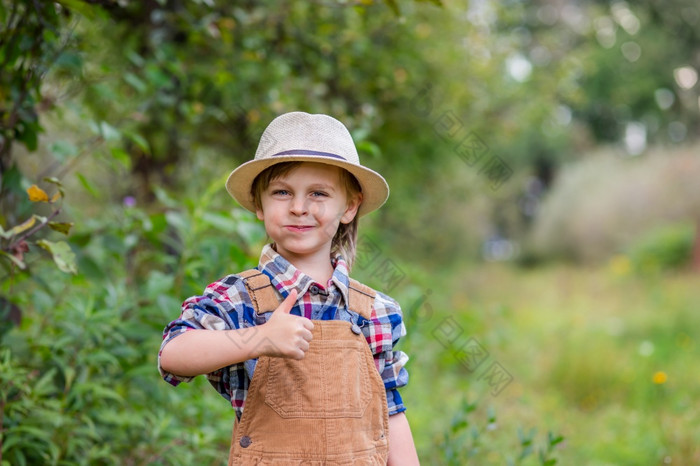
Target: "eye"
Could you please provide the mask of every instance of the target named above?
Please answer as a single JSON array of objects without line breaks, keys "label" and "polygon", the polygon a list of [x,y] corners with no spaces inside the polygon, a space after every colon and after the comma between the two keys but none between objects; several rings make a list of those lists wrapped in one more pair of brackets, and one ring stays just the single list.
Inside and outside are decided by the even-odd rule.
[{"label": "eye", "polygon": [[315,197],[327,197],[328,195],[328,194],[322,191],[314,191],[313,193],[312,191],[312,196]]},{"label": "eye", "polygon": [[289,191],[282,189],[272,190],[272,195],[282,195],[280,196],[288,195],[289,193]]}]

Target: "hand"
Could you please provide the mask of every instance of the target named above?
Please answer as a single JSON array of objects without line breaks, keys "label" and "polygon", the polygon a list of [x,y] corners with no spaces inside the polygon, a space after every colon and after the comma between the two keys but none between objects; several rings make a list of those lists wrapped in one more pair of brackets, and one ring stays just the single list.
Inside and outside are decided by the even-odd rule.
[{"label": "hand", "polygon": [[266,323],[261,326],[267,343],[263,349],[262,353],[267,356],[291,358],[299,360],[304,358],[306,352],[309,348],[309,343],[312,339],[313,323],[307,318],[289,314],[296,301],[297,295],[297,290],[292,290],[284,301],[278,307]]}]

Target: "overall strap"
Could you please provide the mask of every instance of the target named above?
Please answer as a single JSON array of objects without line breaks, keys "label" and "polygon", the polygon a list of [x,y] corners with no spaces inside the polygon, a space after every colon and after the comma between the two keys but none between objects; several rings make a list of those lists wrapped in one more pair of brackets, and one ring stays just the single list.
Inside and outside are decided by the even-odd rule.
[{"label": "overall strap", "polygon": [[[274,288],[271,283],[269,277],[257,269],[250,269],[237,275],[242,278],[252,300],[256,313],[267,312],[276,309],[280,302]],[[348,308],[369,320],[371,317],[374,302],[377,292],[371,288],[351,278],[349,280],[348,300],[349,298]]]},{"label": "overall strap", "polygon": [[369,321],[371,317],[374,302],[377,292],[371,288],[361,283],[354,279],[350,278],[349,281],[348,300],[349,298],[348,308],[353,311],[356,312]]},{"label": "overall strap", "polygon": [[250,269],[237,275],[242,278],[250,296],[257,314],[274,310],[278,307],[280,302],[268,276],[256,269]]}]

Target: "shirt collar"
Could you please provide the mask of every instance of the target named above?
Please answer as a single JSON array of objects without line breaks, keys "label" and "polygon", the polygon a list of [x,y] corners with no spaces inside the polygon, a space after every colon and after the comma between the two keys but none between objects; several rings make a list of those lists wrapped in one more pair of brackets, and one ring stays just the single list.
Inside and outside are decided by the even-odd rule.
[{"label": "shirt collar", "polygon": [[[271,282],[285,299],[292,289],[297,289],[297,296],[303,296],[312,284],[317,283],[309,276],[298,269],[276,251],[273,249],[272,244],[268,244],[263,247],[261,254],[258,268],[270,278]],[[349,278],[347,264],[340,254],[330,259],[334,269],[333,275],[327,284],[320,284],[328,291],[332,284],[339,290],[347,306],[348,298]]]}]

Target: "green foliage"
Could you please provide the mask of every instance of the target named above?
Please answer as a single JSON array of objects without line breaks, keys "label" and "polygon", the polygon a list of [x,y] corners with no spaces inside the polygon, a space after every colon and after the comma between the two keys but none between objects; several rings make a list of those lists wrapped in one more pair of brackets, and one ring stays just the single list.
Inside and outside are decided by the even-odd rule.
[{"label": "green foliage", "polygon": [[37,107],[42,101],[41,85],[43,77],[60,52],[60,36],[62,23],[58,7],[51,3],[37,4],[27,1],[8,2],[4,1],[0,3],[0,17],[2,28],[0,34],[0,72],[0,102],[2,110],[0,114],[0,163],[3,168],[10,168],[10,153],[13,142],[21,142],[30,151],[37,149],[39,133],[42,129],[38,120]]},{"label": "green foliage", "polygon": [[[518,442],[505,451],[500,447],[493,446],[493,436],[503,434],[498,431],[498,424],[494,408],[489,408],[484,425],[470,423],[470,418],[477,409],[477,404],[463,400],[460,408],[453,417],[449,429],[445,432],[436,446],[436,451],[442,452],[441,458],[434,458],[435,462],[451,466],[458,466],[472,464],[496,464],[495,457],[509,465],[531,464],[525,461],[533,457],[537,459],[539,464],[543,466],[555,465],[557,461],[552,455],[557,445],[564,441],[564,436],[548,433],[543,444],[538,446],[536,440],[536,429],[532,429],[525,433],[522,429],[518,429],[517,436]],[[519,451],[518,455],[514,457],[506,451]]]},{"label": "green foliage", "polygon": [[[444,350],[429,345],[434,338],[431,326],[412,326],[426,341],[417,340],[422,351],[411,351],[411,368],[420,365],[421,371],[411,373],[412,381],[404,391],[409,417],[429,433],[428,439],[420,439],[422,458],[430,464],[442,464],[442,450],[435,448],[455,417],[470,422],[460,439],[451,443],[454,451],[464,444],[463,454],[473,447],[469,431],[476,426],[483,455],[474,464],[505,465],[509,455],[515,462],[524,448],[516,434],[522,427],[524,440],[531,437],[534,450],[522,464],[540,464],[537,449],[546,449],[548,429],[567,438],[552,451],[559,464],[586,464],[592,457],[601,464],[692,463],[698,452],[700,430],[687,411],[700,392],[686,366],[693,363],[699,344],[690,330],[700,324],[696,303],[699,295],[696,273],[680,273],[645,276],[613,276],[603,267],[549,266],[525,271],[494,264],[453,272],[454,282],[469,300],[471,306],[451,300],[442,307],[431,294],[435,308],[444,308],[461,320],[470,315],[475,321],[464,329],[466,334],[475,335],[492,355],[514,374],[515,381],[495,399],[479,389],[479,374],[432,368]],[[490,415],[486,407],[493,406],[497,414],[497,430],[483,432]],[[469,414],[460,400],[465,395],[476,408]],[[540,435],[529,435],[535,426]]]},{"label": "green foliage", "polygon": [[[27,267],[24,256],[30,250],[29,246],[32,237],[46,227],[67,236],[74,223],[51,221],[61,212],[64,193],[63,185],[56,178],[45,178],[44,182],[52,184],[56,187],[57,192],[51,197],[42,189],[35,185],[30,186],[27,190],[29,200],[33,203],[46,203],[50,205],[51,211],[47,218],[34,213],[30,218],[6,231],[0,226],[0,260],[8,273],[2,279],[12,278],[17,269],[25,271]],[[63,241],[55,242],[45,239],[33,240],[35,245],[44,249],[50,253],[56,266],[62,271],[68,273],[77,273],[74,254],[67,243]]]},{"label": "green foliage", "polygon": [[[164,456],[173,445],[182,443],[200,459],[215,458],[220,454],[210,441],[212,433],[190,427],[197,435],[183,436],[180,423],[187,420],[174,418],[173,409],[187,413],[182,394],[174,399],[161,390],[154,372],[153,357],[157,350],[156,336],[160,326],[147,316],[155,304],[138,299],[138,295],[122,286],[109,287],[108,283],[96,281],[93,285],[83,285],[72,294],[62,294],[58,287],[46,291],[35,290],[32,298],[53,308],[49,316],[25,308],[24,333],[9,333],[5,342],[12,350],[6,349],[2,384],[4,393],[9,393],[4,408],[3,457],[13,464],[100,464],[147,463]],[[196,460],[185,454],[168,463],[187,464]]]},{"label": "green foliage", "polygon": [[[497,228],[513,233],[525,228],[517,206],[526,176],[578,159],[581,151],[601,141],[620,142],[628,122],[643,122],[650,141],[671,142],[697,137],[697,89],[680,89],[672,70],[688,65],[698,42],[695,5],[684,0],[658,6],[655,1],[585,3],[564,8],[542,3],[414,2],[145,2],[0,0],[0,259],[7,272],[0,284],[0,401],[2,405],[2,464],[187,464],[224,462],[231,428],[231,410],[201,380],[173,390],[157,378],[154,361],[163,325],[177,316],[180,301],[222,275],[254,266],[265,233],[251,214],[232,207],[223,187],[226,172],[253,155],[262,128],[276,114],[290,110],[331,113],[349,126],[365,161],[389,178],[393,198],[368,224],[387,257],[411,263],[410,278],[433,267],[450,270],[455,260],[476,257],[481,239]],[[521,316],[535,313],[547,304],[510,305],[462,306],[462,282],[443,291],[433,322],[408,312],[409,337],[403,343],[414,361],[407,399],[416,387],[414,436],[437,431],[438,444],[421,447],[421,454],[436,463],[469,461],[554,464],[553,452],[561,437],[550,434],[538,445],[534,430],[515,436],[518,413],[498,427],[492,411],[475,422],[476,404],[465,403],[448,428],[424,404],[470,386],[468,371],[454,360],[455,347],[442,347],[433,340],[436,324],[453,311],[470,332],[485,331],[487,347],[509,349],[513,360],[554,343],[533,338],[569,313],[570,302],[562,303],[536,326]],[[573,258],[607,257],[662,220],[680,222],[697,217],[696,158],[687,153],[666,164],[651,158],[591,166],[572,191],[556,189],[551,202],[557,211],[538,218],[546,247]],[[517,366],[547,373],[520,383],[527,388],[545,379],[566,392],[560,396],[544,386],[541,391],[559,400],[558,412],[592,411],[623,400],[629,374],[621,358],[601,369],[599,365],[619,348],[599,333],[557,337],[572,344],[559,350],[559,361],[544,353]],[[592,447],[580,441],[573,463],[606,454],[609,462],[638,463],[655,454],[651,445],[678,443],[683,458],[696,458],[697,436],[689,429],[674,431],[659,443],[650,421],[606,411],[605,433]],[[688,254],[689,234],[679,229],[644,238],[629,251],[633,262],[642,270],[676,268]],[[469,133],[484,142],[490,161],[496,155],[517,173],[495,191],[480,164],[469,165],[455,150]],[[543,274],[545,281],[525,290],[500,274],[475,290],[498,288],[493,303],[549,289],[561,279]],[[692,339],[677,327],[644,326],[666,357],[692,347]],[[645,413],[671,383],[654,387],[644,374],[648,387],[634,397],[632,409]],[[398,296],[405,302],[433,284],[429,275]],[[659,300],[645,310],[670,307],[663,289],[653,289]],[[630,203],[641,189],[657,202]],[[675,395],[678,410],[691,405],[686,397]],[[662,107],[654,96],[660,91],[672,104]],[[670,425],[689,426],[683,419],[670,417]],[[70,193],[71,205],[63,205],[63,191]],[[599,353],[584,349],[593,340]],[[643,445],[636,452],[622,445]],[[524,327],[527,343],[517,337]]]},{"label": "green foliage", "polygon": [[52,268],[38,268],[12,297],[22,311],[22,325],[3,336],[1,388],[3,411],[2,456],[12,464],[110,464],[166,462],[170,465],[222,461],[230,433],[232,417],[224,401],[199,382],[193,387],[170,388],[158,377],[155,362],[163,326],[177,316],[180,300],[199,291],[217,275],[247,268],[254,259],[242,247],[261,240],[263,231],[251,216],[212,207],[212,198],[222,195],[223,181],[183,207],[162,191],[159,195],[167,210],[148,212],[133,206],[121,206],[111,212],[121,219],[82,219],[71,239],[78,251],[79,276],[58,275]]},{"label": "green foliage", "polygon": [[643,274],[647,274],[680,269],[688,265],[692,256],[693,247],[696,237],[696,227],[692,224],[676,224],[661,227],[648,232],[640,237],[629,249],[628,255],[634,269]]}]

